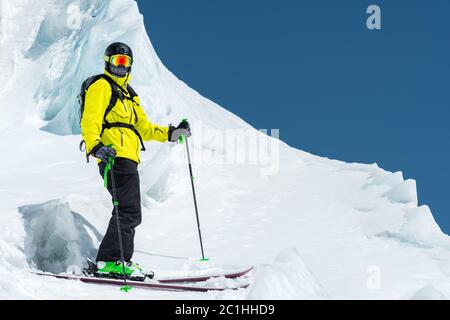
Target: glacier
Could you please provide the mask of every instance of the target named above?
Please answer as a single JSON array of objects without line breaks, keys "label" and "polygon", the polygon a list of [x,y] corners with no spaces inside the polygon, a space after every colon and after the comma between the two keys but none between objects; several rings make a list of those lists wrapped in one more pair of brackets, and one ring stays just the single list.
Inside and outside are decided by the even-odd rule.
[{"label": "glacier", "polygon": [[[38,270],[43,270],[56,274],[65,272],[72,268],[79,268],[85,264],[87,258],[95,260],[97,248],[102,238],[101,234],[87,221],[80,214],[71,211],[68,203],[57,200],[53,200],[43,204],[23,206],[19,208],[19,212],[23,215],[25,230],[27,236],[25,240],[24,249],[27,256],[27,261],[30,265]],[[87,233],[90,229],[91,234]]]},{"label": "glacier", "polygon": [[[155,51],[147,34],[136,2],[132,0],[1,0],[0,5],[0,68],[8,74],[1,87],[0,144],[10,155],[1,159],[4,169],[0,174],[0,298],[11,299],[208,299],[439,299],[450,297],[450,238],[440,230],[428,206],[418,206],[416,181],[404,179],[401,172],[388,172],[373,164],[346,163],[317,156],[295,149],[253,128],[244,121],[187,86],[166,68]],[[82,80],[103,70],[103,49],[112,41],[124,41],[134,49],[136,58],[132,82],[150,119],[161,124],[175,123],[187,117],[193,125],[192,147],[200,214],[206,253],[211,260],[204,265],[196,262],[200,252],[185,152],[182,145],[149,143],[140,167],[143,205],[143,223],[137,230],[135,259],[161,274],[173,272],[183,273],[226,266],[256,265],[249,290],[201,293],[182,293],[134,290],[125,297],[117,290],[54,279],[44,279],[29,272],[35,269],[58,272],[80,263],[84,257],[93,255],[101,234],[105,232],[111,211],[110,201],[94,163],[86,164],[84,155],[77,150],[80,137],[77,96]],[[224,136],[237,130],[249,137],[248,146],[257,146],[259,155],[276,151],[277,171],[264,171],[266,165],[250,157],[241,161]]]}]

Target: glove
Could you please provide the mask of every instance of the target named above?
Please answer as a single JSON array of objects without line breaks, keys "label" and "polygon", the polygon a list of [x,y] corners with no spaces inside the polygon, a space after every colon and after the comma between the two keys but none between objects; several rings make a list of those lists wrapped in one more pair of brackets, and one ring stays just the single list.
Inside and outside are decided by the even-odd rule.
[{"label": "glove", "polygon": [[188,121],[184,120],[175,128],[174,126],[170,125],[168,134],[170,143],[171,142],[178,142],[180,138],[181,135],[183,135],[187,138],[191,137],[192,134],[191,131],[190,125]]},{"label": "glove", "polygon": [[105,163],[109,163],[109,159],[110,157],[114,159],[115,159],[117,154],[115,149],[111,147],[105,146],[101,143],[97,145],[97,146],[93,148],[92,153],[95,157],[99,159],[103,162]]}]

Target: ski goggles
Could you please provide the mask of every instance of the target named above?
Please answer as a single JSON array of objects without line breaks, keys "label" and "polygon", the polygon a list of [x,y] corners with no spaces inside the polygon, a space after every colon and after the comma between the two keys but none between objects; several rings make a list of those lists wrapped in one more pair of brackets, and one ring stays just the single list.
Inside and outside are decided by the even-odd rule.
[{"label": "ski goggles", "polygon": [[108,57],[109,56],[105,56],[105,61],[109,62],[110,63],[114,66],[116,67],[123,66],[127,68],[131,67],[132,63],[132,58],[126,55],[118,54],[119,55],[115,55]]}]

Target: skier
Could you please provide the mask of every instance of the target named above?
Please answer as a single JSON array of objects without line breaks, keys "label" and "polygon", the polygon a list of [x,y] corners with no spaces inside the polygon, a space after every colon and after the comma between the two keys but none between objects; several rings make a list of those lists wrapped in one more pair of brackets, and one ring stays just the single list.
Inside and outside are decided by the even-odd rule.
[{"label": "skier", "polygon": [[[177,142],[182,134],[187,138],[191,135],[190,126],[187,121],[182,121],[178,127],[157,125],[150,122],[140,104],[139,98],[129,84],[131,80],[131,70],[133,63],[133,54],[131,48],[123,43],[117,42],[108,46],[104,54],[105,66],[104,75],[91,84],[86,92],[81,122],[82,133],[88,154],[98,158],[99,170],[103,178],[105,169],[111,158],[114,159],[114,176],[118,206],[119,218],[125,264],[125,269],[122,264],[117,223],[114,209],[108,228],[99,248],[97,256],[96,275],[109,276],[126,276],[136,278],[144,277],[153,273],[144,271],[138,264],[131,262],[134,249],[134,243],[135,229],[141,222],[140,182],[137,168],[140,161],[140,145],[145,150],[142,141]],[[119,97],[112,107],[113,96],[118,88]],[[111,178],[108,178],[108,191],[113,196]]]}]

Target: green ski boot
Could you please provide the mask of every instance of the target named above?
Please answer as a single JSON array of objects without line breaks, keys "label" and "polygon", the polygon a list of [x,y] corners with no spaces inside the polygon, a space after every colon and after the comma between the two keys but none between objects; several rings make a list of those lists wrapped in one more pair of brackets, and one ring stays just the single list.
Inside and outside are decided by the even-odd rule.
[{"label": "green ski boot", "polygon": [[138,263],[135,263],[131,261],[130,261],[125,264],[129,267],[138,270],[139,270],[139,272],[147,277],[147,278],[152,279],[154,278],[154,272],[152,271],[145,270],[145,269],[141,267]]},{"label": "green ski boot", "polygon": [[[97,270],[94,274],[95,276],[107,278],[123,279],[125,274],[127,279],[138,281],[144,281],[147,276],[143,272],[142,274],[141,269],[134,266],[130,263],[125,263],[125,268],[122,265],[122,261],[98,261],[97,264]],[[126,272],[124,273],[124,268]]]}]

